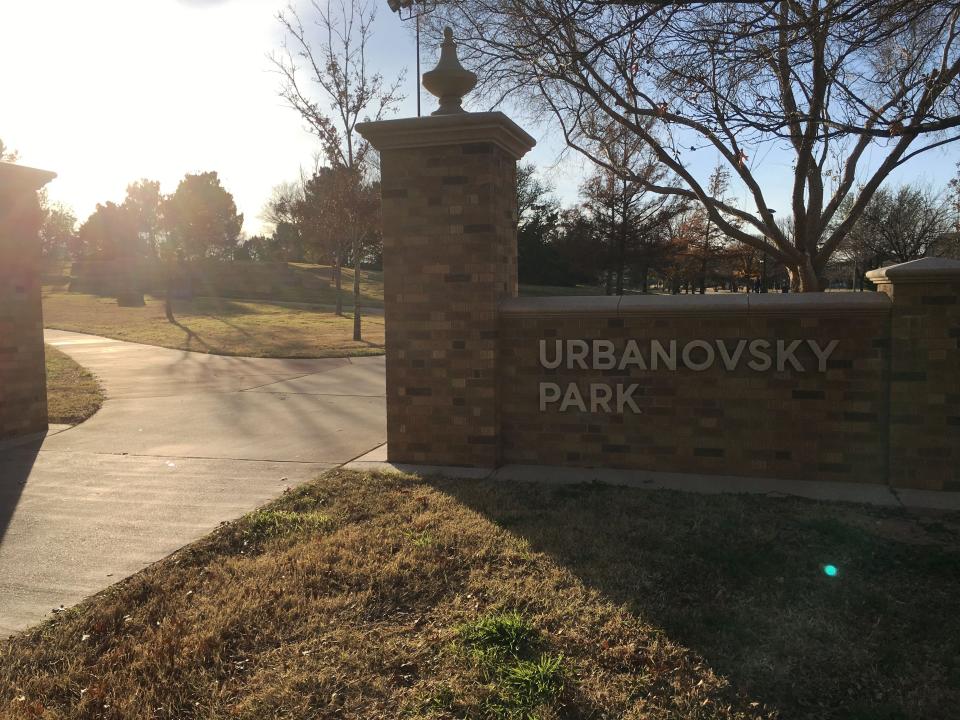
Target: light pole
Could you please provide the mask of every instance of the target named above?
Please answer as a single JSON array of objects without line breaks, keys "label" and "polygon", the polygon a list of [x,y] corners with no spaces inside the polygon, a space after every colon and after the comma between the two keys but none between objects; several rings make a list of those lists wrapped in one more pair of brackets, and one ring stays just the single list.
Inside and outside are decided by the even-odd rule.
[{"label": "light pole", "polygon": [[[416,77],[417,99],[417,116],[421,117],[420,38],[421,15],[429,14],[433,9],[426,9],[426,0],[386,0],[391,11],[397,13],[398,17],[403,21],[414,19],[416,30]],[[406,17],[403,16],[406,9]]]},{"label": "light pole", "polygon": [[[768,293],[767,280],[767,238],[765,234],[763,237],[764,248],[763,252],[762,265],[761,293]],[[768,208],[768,212],[772,215],[777,211]]]}]

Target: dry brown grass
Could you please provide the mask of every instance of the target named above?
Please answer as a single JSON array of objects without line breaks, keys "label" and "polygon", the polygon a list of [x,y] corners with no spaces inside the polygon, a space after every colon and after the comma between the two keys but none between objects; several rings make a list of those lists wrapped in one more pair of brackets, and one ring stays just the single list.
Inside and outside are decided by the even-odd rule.
[{"label": "dry brown grass", "polygon": [[50,423],[75,425],[91,417],[103,405],[104,393],[98,381],[92,374],[66,355],[55,348],[45,345],[47,381],[48,419]]},{"label": "dry brown grass", "polygon": [[[960,702],[960,619],[955,609],[960,582],[956,517],[918,520],[890,511],[758,497],[701,496],[596,486],[529,486],[333,472],[91,599],[44,625],[0,644],[0,716],[22,718],[604,718],[947,718]],[[522,653],[487,654],[484,643],[497,636],[530,649],[532,658],[560,659],[531,706],[516,704],[530,684],[515,671]],[[820,572],[827,561],[841,567],[837,579]]]},{"label": "dry brown grass", "polygon": [[147,297],[145,307],[119,307],[115,299],[77,293],[48,292],[42,297],[45,327],[93,334],[117,339],[171,348],[224,355],[291,358],[334,357],[383,354],[384,323],[382,314],[365,316],[363,320],[364,341],[356,342],[352,340],[353,320],[350,314],[339,317],[329,310],[306,307],[292,307],[273,303],[204,298],[174,302],[176,325],[166,321],[163,299]]}]

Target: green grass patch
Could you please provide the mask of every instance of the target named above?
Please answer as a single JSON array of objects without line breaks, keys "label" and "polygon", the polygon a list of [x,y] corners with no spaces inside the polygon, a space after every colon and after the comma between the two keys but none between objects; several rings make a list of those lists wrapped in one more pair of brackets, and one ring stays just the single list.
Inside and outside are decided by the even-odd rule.
[{"label": "green grass patch", "polygon": [[482,681],[489,684],[481,704],[488,717],[498,720],[531,720],[540,716],[541,712],[551,712],[564,687],[563,656],[538,653],[537,649],[542,646],[540,634],[520,613],[511,612],[486,616],[462,625],[456,630],[460,649],[480,673]]},{"label": "green grass patch", "polygon": [[53,424],[65,424],[76,425],[86,420],[99,410],[105,398],[103,390],[96,377],[65,354],[48,344],[45,349],[47,382],[48,421]]},{"label": "green grass patch", "polygon": [[533,649],[540,637],[537,632],[517,611],[487,616],[472,622],[461,625],[457,630],[458,637],[464,649],[482,665],[486,657],[498,657],[504,659],[513,659],[527,656]]},{"label": "green grass patch", "polygon": [[300,513],[286,510],[264,509],[251,513],[244,517],[240,524],[242,542],[244,546],[258,547],[270,540],[281,538],[288,538],[295,535],[323,532],[329,530],[333,524],[332,518],[317,512]]}]

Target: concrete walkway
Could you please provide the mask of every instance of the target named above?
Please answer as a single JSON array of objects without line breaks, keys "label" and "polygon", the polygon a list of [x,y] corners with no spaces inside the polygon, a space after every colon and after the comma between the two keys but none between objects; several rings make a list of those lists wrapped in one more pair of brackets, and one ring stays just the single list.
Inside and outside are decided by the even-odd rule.
[{"label": "concrete walkway", "polygon": [[297,484],[368,452],[385,441],[384,357],[344,359],[292,360],[235,358],[171,350],[62,331],[47,331],[45,339],[101,378],[108,399],[95,417],[72,429],[54,428],[42,441],[0,448],[0,632],[9,633],[35,624],[56,607],[70,605],[211,531],[222,521],[239,516]]}]

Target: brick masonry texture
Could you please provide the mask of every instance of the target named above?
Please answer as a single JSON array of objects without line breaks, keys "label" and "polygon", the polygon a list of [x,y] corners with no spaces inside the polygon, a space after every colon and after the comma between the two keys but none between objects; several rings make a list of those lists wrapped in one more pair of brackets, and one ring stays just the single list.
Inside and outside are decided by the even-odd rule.
[{"label": "brick masonry texture", "polygon": [[960,490],[960,277],[954,282],[894,283],[880,286],[893,298],[892,329],[890,448],[890,480],[892,486],[931,489]]},{"label": "brick masonry texture", "polygon": [[413,149],[384,150],[381,155],[384,235],[384,288],[386,323],[388,453],[393,462],[491,466],[498,462],[497,382],[497,306],[501,299],[517,295],[517,260],[515,202],[516,161],[493,142],[474,142]]},{"label": "brick masonry texture", "polygon": [[[702,314],[691,308],[672,315],[640,310],[626,314],[601,310],[563,316],[537,316],[536,311],[501,315],[500,377],[502,461],[507,463],[626,468],[673,472],[882,483],[886,481],[889,341],[889,303],[869,312],[819,311],[814,305],[803,312],[749,312],[744,305]],[[677,371],[546,369],[540,366],[539,339],[611,339],[620,350],[628,339],[636,339],[645,353],[651,339],[683,345],[690,340],[727,340],[732,348],[738,339],[814,340],[824,347],[833,339],[841,340],[821,374],[813,353],[805,345],[796,355],[807,371],[754,371],[743,364],[728,372],[719,361],[709,369],[697,372],[680,366]],[[560,412],[556,404],[540,412],[539,382],[574,383],[585,389],[592,383],[640,385],[634,396],[641,413],[582,412],[575,408]]]},{"label": "brick masonry texture", "polygon": [[28,181],[24,185],[16,180],[22,174],[19,169],[3,171],[8,174],[0,188],[0,439],[43,431],[47,428],[47,408],[40,279],[40,249],[37,230],[40,219],[34,184]]}]

